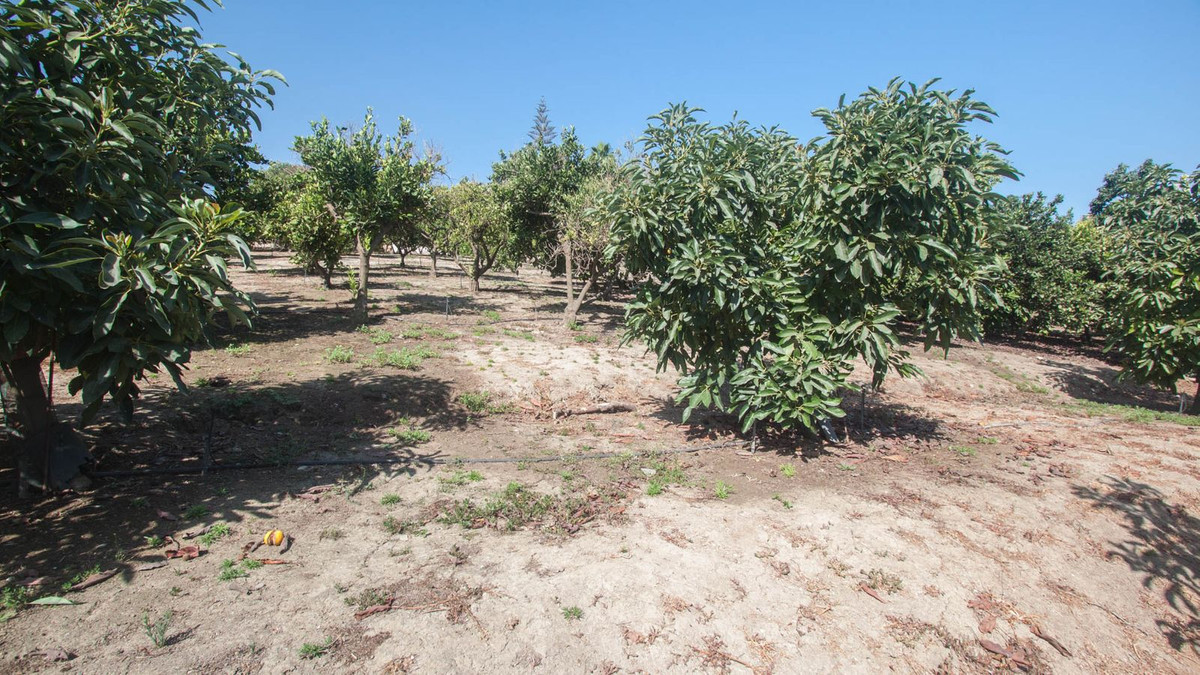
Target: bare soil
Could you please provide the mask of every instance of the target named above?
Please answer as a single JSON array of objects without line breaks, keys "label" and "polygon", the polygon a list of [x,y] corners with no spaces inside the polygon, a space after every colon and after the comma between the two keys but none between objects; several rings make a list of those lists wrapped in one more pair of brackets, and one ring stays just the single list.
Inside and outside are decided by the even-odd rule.
[{"label": "bare soil", "polygon": [[[349,324],[349,292],[303,276],[282,254],[263,253],[258,271],[235,273],[262,311],[254,332],[229,332],[192,359],[189,394],[175,392],[166,377],[149,380],[133,424],[107,417],[87,431],[99,473],[93,490],[19,502],[7,485],[0,497],[0,574],[9,603],[0,613],[0,673],[74,669],[86,672],[758,672],[1198,672],[1200,662],[1200,429],[1100,403],[1138,404],[1163,413],[1177,404],[1166,394],[1115,384],[1116,371],[1087,346],[1044,343],[958,344],[948,353],[918,353],[925,377],[889,381],[884,391],[849,399],[840,446],[764,431],[755,454],[727,417],[710,411],[681,424],[672,373],[656,373],[653,355],[620,343],[621,305],[610,301],[583,310],[578,332],[561,328],[562,286],[539,272],[489,276],[477,297],[450,268],[433,280],[421,260],[379,257],[371,326]],[[631,403],[632,412],[562,415],[604,403]],[[290,547],[250,546],[274,528],[291,536]],[[97,570],[116,574],[81,591],[62,591]],[[67,416],[78,411],[57,372],[56,398]],[[16,598],[68,597],[75,605],[21,605]],[[205,541],[185,535],[221,523],[231,532]],[[169,612],[159,647],[144,626]],[[167,557],[168,551],[197,545],[199,557]]]}]

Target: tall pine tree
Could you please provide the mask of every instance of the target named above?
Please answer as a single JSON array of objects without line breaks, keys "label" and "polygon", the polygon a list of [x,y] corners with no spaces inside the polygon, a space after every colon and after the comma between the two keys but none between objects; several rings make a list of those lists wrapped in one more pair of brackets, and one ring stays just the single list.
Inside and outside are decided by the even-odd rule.
[{"label": "tall pine tree", "polygon": [[528,135],[537,146],[551,145],[557,140],[557,132],[554,126],[550,122],[547,105],[544,97],[542,97],[539,102],[536,112],[533,126]]}]

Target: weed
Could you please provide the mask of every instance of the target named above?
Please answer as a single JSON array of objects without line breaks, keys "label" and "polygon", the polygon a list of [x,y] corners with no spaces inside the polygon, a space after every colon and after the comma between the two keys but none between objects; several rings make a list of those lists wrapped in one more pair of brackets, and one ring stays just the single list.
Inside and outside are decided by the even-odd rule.
[{"label": "weed", "polygon": [[144,508],[148,507],[149,503],[147,498],[143,497],[136,497],[131,500],[130,503],[131,506],[137,508]]},{"label": "weed", "polygon": [[332,638],[327,637],[324,642],[319,644],[315,643],[304,643],[301,647],[299,651],[301,658],[308,660],[319,658],[324,656],[331,648],[333,644]]},{"label": "weed", "polygon": [[341,530],[335,527],[330,527],[322,530],[319,535],[319,540],[333,540],[335,541],[343,538],[344,534]]},{"label": "weed", "polygon": [[437,328],[430,328],[425,331],[427,336],[439,339],[450,341],[458,339],[459,335],[457,333],[443,329]]},{"label": "weed", "polygon": [[569,621],[580,620],[583,616],[583,610],[577,606],[571,606],[562,608],[563,617]]},{"label": "weed", "polygon": [[1099,416],[1115,416],[1129,422],[1142,423],[1151,423],[1157,421],[1163,421],[1193,427],[1200,426],[1200,415],[1196,415],[1157,411],[1139,407],[1110,404],[1081,400],[1067,405],[1090,417]]},{"label": "weed", "polygon": [[504,335],[514,338],[521,339],[528,341],[534,341],[535,339],[534,334],[530,331],[515,330],[509,329],[504,329],[503,331]]},{"label": "weed", "polygon": [[593,335],[581,334],[574,336],[574,341],[578,343],[591,344],[598,342],[598,338]]},{"label": "weed", "polygon": [[224,350],[227,355],[234,357],[240,357],[249,354],[252,349],[250,345],[232,343],[227,345]]},{"label": "weed", "polygon": [[199,541],[207,546],[211,546],[215,541],[232,534],[232,530],[226,523],[218,523],[210,527],[208,531],[199,537]]},{"label": "weed", "polygon": [[721,480],[718,480],[714,489],[714,496],[719,499],[726,500],[734,491],[733,486]]},{"label": "weed", "polygon": [[454,486],[460,487],[465,485],[469,482],[478,482],[484,480],[482,473],[476,470],[467,471],[463,470],[457,470],[449,477],[439,477],[438,481],[443,487]]},{"label": "weed", "polygon": [[796,474],[796,469],[793,463],[787,463],[780,466],[780,473],[783,477],[788,478],[793,478]]},{"label": "weed", "polygon": [[355,357],[354,349],[340,345],[336,345],[325,351],[324,358],[328,363],[349,363],[353,361]]},{"label": "weed", "polygon": [[146,545],[152,548],[160,548],[165,544],[165,540],[161,536],[157,535],[151,535],[143,537],[146,543]]},{"label": "weed", "polygon": [[234,560],[226,559],[221,564],[218,576],[218,580],[223,581],[228,581],[249,576],[246,572],[238,568]]},{"label": "weed", "polygon": [[86,579],[91,575],[98,574],[101,570],[100,566],[97,564],[72,576],[68,581],[63,583],[61,587],[64,592],[68,592],[74,585],[78,584]]},{"label": "weed", "polygon": [[842,463],[838,465],[838,469],[842,471],[854,471],[856,467],[853,465],[846,463]]},{"label": "weed", "polygon": [[182,588],[177,586],[172,586],[167,593],[173,597],[178,597],[182,592]]},{"label": "weed", "polygon": [[142,623],[145,634],[150,638],[155,647],[160,648],[166,645],[167,641],[167,634],[172,616],[172,612],[169,610],[159,617],[152,623],[147,612],[142,615]]},{"label": "weed", "polygon": [[478,337],[489,335],[495,333],[495,329],[488,326],[477,326],[472,329],[472,334]]},{"label": "weed", "polygon": [[969,446],[965,446],[951,445],[950,449],[961,457],[967,458],[976,456],[978,451],[974,448]]},{"label": "weed", "polygon": [[6,586],[0,593],[0,605],[9,610],[15,610],[20,608],[35,598],[28,587],[20,586]]},{"label": "weed", "polygon": [[255,559],[247,558],[242,561],[243,567],[247,570],[252,570],[257,569],[263,567],[265,563]]},{"label": "weed", "polygon": [[373,354],[374,361],[380,366],[387,366],[410,370],[415,370],[419,368],[425,359],[438,357],[438,353],[426,347],[422,346],[415,348],[402,348],[389,352],[382,347],[378,347]]},{"label": "weed", "polygon": [[208,508],[203,505],[191,505],[184,513],[184,518],[191,520],[202,518],[206,516],[210,513]]},{"label": "weed", "polygon": [[995,437],[988,437],[986,436],[978,438],[976,442],[980,444],[989,445],[995,445],[1000,441]]},{"label": "weed", "polygon": [[499,321],[501,317],[500,312],[493,310],[486,310],[482,312],[482,317],[490,321]]},{"label": "weed", "polygon": [[663,491],[664,487],[662,483],[654,480],[651,480],[647,485],[646,494],[650,496],[655,496],[660,495]]},{"label": "weed", "polygon": [[776,493],[771,497],[776,501],[780,502],[782,506],[786,509],[791,510],[793,506],[792,502],[782,497],[780,494]]},{"label": "weed", "polygon": [[343,599],[344,603],[349,606],[356,606],[360,611],[375,606],[385,604],[388,600],[388,596],[381,589],[370,588],[362,591],[356,596],[348,596]]},{"label": "weed", "polygon": [[421,523],[414,520],[408,520],[402,521],[390,515],[383,521],[382,526],[389,534],[394,535],[406,534],[423,537],[428,536],[428,531],[423,528]]},{"label": "weed", "polygon": [[369,339],[372,344],[379,345],[390,343],[393,339],[393,335],[391,332],[381,329],[369,330]]},{"label": "weed", "polygon": [[873,569],[867,572],[859,571],[866,579],[866,585],[873,590],[881,590],[885,591],[889,594],[894,594],[900,591],[903,587],[903,582],[901,578],[895,575],[887,573],[879,569]]},{"label": "weed", "polygon": [[393,429],[388,432],[400,443],[406,445],[414,445],[427,442],[431,440],[431,433],[425,430],[410,428],[405,430]]},{"label": "weed", "polygon": [[665,488],[671,485],[686,485],[688,481],[684,472],[677,462],[669,463],[661,459],[653,459],[649,462],[649,466],[641,467],[641,471],[648,474],[647,495],[654,496],[661,494]]},{"label": "weed", "polygon": [[491,393],[484,391],[478,391],[476,392],[464,392],[458,396],[458,401],[471,412],[476,413],[485,413],[489,411],[491,407]]},{"label": "weed", "polygon": [[524,471],[529,469],[529,462],[525,460],[520,460],[517,464],[517,471]]},{"label": "weed", "polygon": [[582,330],[582,327],[577,320],[573,320],[567,324],[567,328],[571,331],[578,331]]},{"label": "weed", "polygon": [[401,498],[398,494],[391,493],[383,495],[380,501],[381,505],[385,506],[389,506],[397,504],[401,502]]}]

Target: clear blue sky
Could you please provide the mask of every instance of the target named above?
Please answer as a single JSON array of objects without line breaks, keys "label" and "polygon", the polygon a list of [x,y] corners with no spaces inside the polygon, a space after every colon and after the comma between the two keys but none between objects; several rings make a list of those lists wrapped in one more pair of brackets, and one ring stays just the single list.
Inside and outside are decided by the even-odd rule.
[{"label": "clear blue sky", "polygon": [[1062,193],[1081,216],[1105,173],[1121,162],[1136,164],[1149,157],[1190,171],[1200,160],[1200,7],[1198,0],[1011,2],[924,2],[900,0],[864,2],[431,2],[276,0],[226,0],[226,7],[202,18],[205,38],[239,52],[255,67],[281,70],[291,84],[276,97],[276,110],[263,113],[264,129],[257,139],[268,158],[294,162],[290,142],[323,115],[335,123],[355,123],[371,105],[384,127],[401,114],[413,120],[419,139],[441,147],[451,176],[486,179],[499,150],[523,145],[539,98],[545,96],[556,126],[573,125],[587,144],[603,140],[618,145],[639,135],[648,116],[681,99],[705,108],[716,122],[726,121],[735,111],[753,124],[778,125],[804,141],[822,131],[809,112],[897,76],[919,82],[939,76],[946,88],[972,88],[1000,114],[996,123],[979,131],[1006,147],[1025,178],[1002,191]]}]

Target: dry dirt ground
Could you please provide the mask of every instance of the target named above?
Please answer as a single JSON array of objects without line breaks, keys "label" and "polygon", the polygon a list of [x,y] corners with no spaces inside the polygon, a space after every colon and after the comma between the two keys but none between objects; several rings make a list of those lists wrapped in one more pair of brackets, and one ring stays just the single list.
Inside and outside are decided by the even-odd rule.
[{"label": "dry dirt ground", "polygon": [[[225,333],[215,348],[194,354],[188,395],[174,392],[165,377],[151,380],[133,424],[107,418],[87,431],[99,473],[93,490],[18,503],[7,470],[0,502],[1,672],[596,672],[1197,672],[1200,666],[1200,429],[1180,423],[1166,397],[1114,385],[1114,369],[1085,349],[1055,344],[956,345],[948,355],[918,354],[925,378],[890,381],[884,391],[849,401],[841,446],[765,433],[755,454],[721,414],[700,415],[683,425],[672,398],[674,374],[655,372],[653,357],[619,342],[620,304],[585,309],[576,332],[559,327],[560,288],[538,272],[490,277],[476,298],[450,270],[431,280],[422,261],[379,257],[371,325],[362,331],[349,322],[346,285],[327,291],[276,254],[261,254],[259,271],[236,273],[262,310],[254,333]],[[246,548],[273,528],[292,536],[291,547]],[[631,403],[632,412],[561,415],[602,403]],[[75,412],[61,372],[54,381],[65,415]],[[79,591],[62,589],[109,570],[116,574]],[[73,605],[24,605],[45,596],[68,598]]]}]

